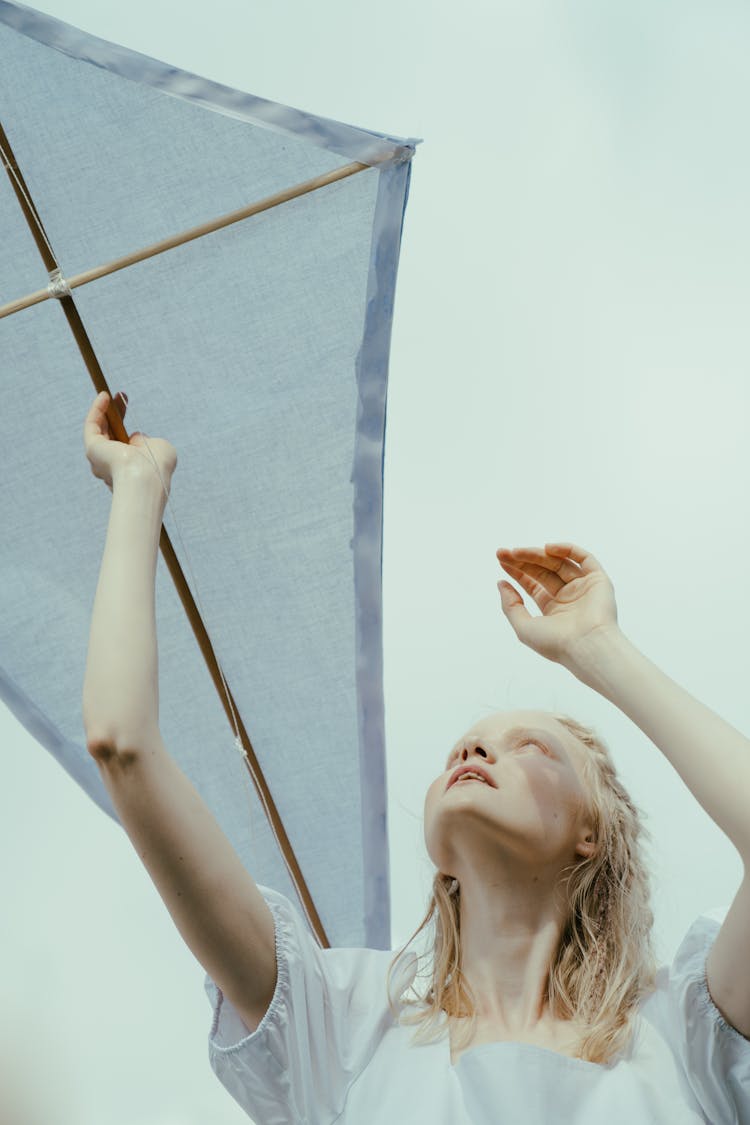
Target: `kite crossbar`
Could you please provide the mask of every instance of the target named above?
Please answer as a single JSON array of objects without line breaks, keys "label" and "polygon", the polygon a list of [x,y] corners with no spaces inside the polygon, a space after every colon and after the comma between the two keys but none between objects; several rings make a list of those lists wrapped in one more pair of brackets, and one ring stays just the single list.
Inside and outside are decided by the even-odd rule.
[{"label": "kite crossbar", "polygon": [[[145,247],[100,266],[65,279],[60,270],[50,272],[50,284],[45,288],[10,302],[0,307],[0,319],[54,297],[69,296],[73,289],[108,275],[230,225],[372,167],[373,165],[353,162],[254,203]],[[53,278],[53,272],[60,276]]]}]

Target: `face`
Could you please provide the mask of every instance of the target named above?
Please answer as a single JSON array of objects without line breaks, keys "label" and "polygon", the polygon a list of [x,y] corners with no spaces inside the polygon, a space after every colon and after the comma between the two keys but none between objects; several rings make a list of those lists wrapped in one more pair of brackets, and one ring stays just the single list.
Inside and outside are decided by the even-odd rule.
[{"label": "face", "polygon": [[[580,765],[586,750],[564,726],[543,711],[499,712],[474,724],[449,752],[442,769],[427,791],[424,810],[424,832],[428,853],[438,869],[459,879],[467,868],[481,863],[491,873],[494,860],[515,861],[519,864],[561,867],[593,851],[593,837],[584,811],[585,793]],[[496,786],[479,781],[459,781],[448,787],[454,769],[463,765],[483,767]]]}]

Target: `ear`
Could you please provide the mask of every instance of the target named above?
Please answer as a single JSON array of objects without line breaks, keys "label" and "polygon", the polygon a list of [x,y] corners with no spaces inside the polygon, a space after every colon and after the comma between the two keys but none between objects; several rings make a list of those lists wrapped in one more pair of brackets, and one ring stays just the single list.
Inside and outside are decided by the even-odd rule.
[{"label": "ear", "polygon": [[579,841],[576,845],[576,852],[581,855],[591,859],[596,850],[596,842],[592,840],[589,834],[585,840]]}]

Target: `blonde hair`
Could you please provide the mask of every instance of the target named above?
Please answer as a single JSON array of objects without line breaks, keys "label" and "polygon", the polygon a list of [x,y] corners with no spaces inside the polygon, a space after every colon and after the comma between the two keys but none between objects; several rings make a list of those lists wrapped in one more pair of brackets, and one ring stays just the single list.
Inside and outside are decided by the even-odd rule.
[{"label": "blonde hair", "polygon": [[[585,1029],[576,1046],[577,1057],[605,1065],[631,1044],[634,1017],[642,1000],[653,991],[658,967],[652,942],[653,917],[649,874],[642,852],[644,842],[651,845],[652,837],[618,776],[606,742],[592,730],[566,715],[553,716],[588,749],[581,763],[587,812],[592,822],[597,849],[589,859],[580,859],[564,869],[560,877],[567,893],[569,912],[549,974],[546,996],[553,1017],[572,1020]],[[461,973],[460,888],[451,892],[452,878],[439,871],[434,874],[430,904],[421,924],[391,961],[387,979],[389,1007],[400,1025],[420,1025],[410,1041],[415,1044],[432,1042],[441,1036],[439,1022],[443,1011],[454,1017],[471,1017],[462,1040],[465,1046],[472,1039],[476,1023],[475,995]],[[391,975],[398,957],[434,917],[434,941],[429,951],[431,984],[423,997],[411,983],[416,1000],[402,999],[403,1008],[417,1005],[418,1012],[399,1011],[390,991]]]}]

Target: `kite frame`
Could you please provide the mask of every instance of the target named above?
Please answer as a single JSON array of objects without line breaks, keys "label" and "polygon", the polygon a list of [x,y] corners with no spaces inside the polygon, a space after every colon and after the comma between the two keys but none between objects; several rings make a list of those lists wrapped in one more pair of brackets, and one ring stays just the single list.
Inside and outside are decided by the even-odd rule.
[{"label": "kite frame", "polygon": [[[52,296],[59,299],[97,392],[110,391],[72,297],[71,288],[198,237],[377,165],[379,178],[373,226],[364,331],[356,363],[358,398],[353,472],[355,641],[361,793],[368,795],[362,806],[365,944],[370,947],[390,949],[390,899],[388,873],[373,875],[388,854],[382,644],[382,519],[383,457],[388,365],[396,275],[414,151],[419,139],[395,138],[316,116],[226,87],[99,38],[26,7],[0,0],[0,22],[73,58],[260,127],[290,134],[354,160],[351,164],[98,268],[65,282],[4,131],[0,128],[4,165],[52,282],[49,288],[0,310],[4,316]],[[321,948],[331,946],[301,871],[166,530],[162,524],[160,548],[229,721],[241,741],[247,766],[310,926]],[[62,739],[49,722],[39,723],[39,710],[18,691],[13,709],[28,730],[43,730],[42,743],[54,752]],[[129,441],[118,412],[110,404],[107,419],[117,440]],[[400,226],[396,233],[392,218],[400,208]]]}]

